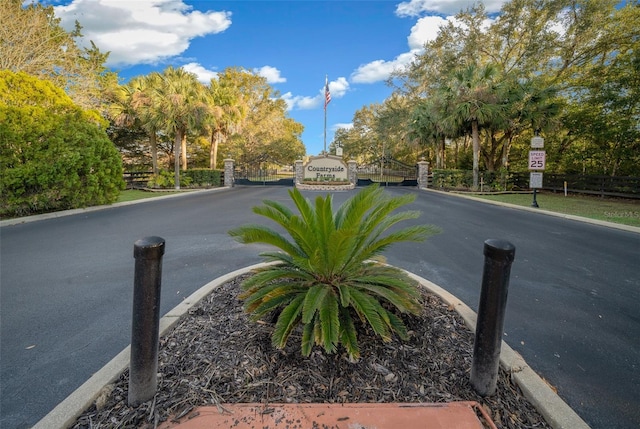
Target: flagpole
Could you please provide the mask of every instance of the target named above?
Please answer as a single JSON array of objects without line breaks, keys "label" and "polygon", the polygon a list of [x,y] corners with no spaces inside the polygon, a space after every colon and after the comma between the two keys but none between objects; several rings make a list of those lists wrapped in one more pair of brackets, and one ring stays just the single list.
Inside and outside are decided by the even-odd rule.
[{"label": "flagpole", "polygon": [[326,149],[326,133],[327,113],[327,104],[326,93],[328,86],[328,75],[326,75],[325,82],[325,90],[324,111],[324,152],[325,156],[327,154]]},{"label": "flagpole", "polygon": [[326,108],[325,106],[324,115],[324,152],[326,155],[326,131],[327,115]]}]

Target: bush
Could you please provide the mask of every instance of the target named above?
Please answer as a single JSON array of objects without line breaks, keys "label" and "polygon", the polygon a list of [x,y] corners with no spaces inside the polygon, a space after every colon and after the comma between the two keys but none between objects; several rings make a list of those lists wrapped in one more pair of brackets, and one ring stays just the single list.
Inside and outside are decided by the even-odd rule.
[{"label": "bush", "polygon": [[189,178],[190,182],[193,186],[208,187],[217,187],[221,186],[221,170],[201,169],[190,169],[182,173],[185,178]]},{"label": "bush", "polygon": [[295,188],[288,192],[300,214],[296,214],[280,202],[267,200],[252,211],[274,221],[287,232],[292,240],[263,225],[248,225],[229,231],[230,235],[243,243],[264,243],[277,247],[279,251],[261,253],[265,260],[280,262],[262,269],[243,283],[244,309],[253,315],[254,320],[273,313],[278,316],[271,339],[275,347],[283,348],[295,327],[302,325],[301,352],[309,356],[314,344],[322,346],[329,353],[334,352],[339,344],[343,345],[352,361],[359,357],[356,324],[364,323],[385,341],[390,341],[394,332],[401,338],[407,338],[406,328],[397,313],[416,313],[420,311],[419,293],[415,284],[404,271],[382,264],[381,253],[394,243],[405,241],[421,241],[438,230],[434,227],[421,225],[398,229],[382,235],[400,221],[417,218],[420,214],[414,211],[394,212],[400,207],[414,200],[416,195],[408,194],[398,197],[388,197],[383,189],[373,184],[346,201],[334,215],[331,195],[317,197],[315,207]]},{"label": "bush", "polygon": [[78,109],[71,109],[67,112],[54,113],[39,106],[8,106],[0,104],[0,171],[1,195],[0,214],[4,216],[21,216],[115,202],[124,185],[120,155],[103,130]]},{"label": "bush", "polygon": [[[150,188],[166,188],[166,189],[175,187],[175,172],[167,170],[160,170],[157,174],[152,176],[152,178],[148,181],[147,186]],[[185,187],[191,185],[191,178],[186,175],[185,172],[180,172],[180,185]]]},{"label": "bush", "polygon": [[[445,170],[433,169],[433,188],[447,189],[468,190],[472,188],[473,184],[473,172],[470,170]],[[501,191],[510,190],[513,186],[511,178],[505,169],[498,171],[481,171],[479,174],[479,183],[484,191]]]},{"label": "bush", "polygon": [[472,187],[473,181],[473,176],[471,171],[463,170],[437,170],[433,169],[433,188],[450,189],[468,189]]}]

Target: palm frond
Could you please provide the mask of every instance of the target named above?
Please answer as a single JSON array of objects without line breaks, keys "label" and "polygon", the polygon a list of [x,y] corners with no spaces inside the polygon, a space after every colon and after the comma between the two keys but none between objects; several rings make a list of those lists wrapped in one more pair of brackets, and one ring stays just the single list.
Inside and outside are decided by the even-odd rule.
[{"label": "palm frond", "polygon": [[289,219],[289,223],[285,228],[288,233],[289,233],[296,243],[304,252],[307,256],[312,255],[314,251],[318,248],[318,238],[314,230],[309,227],[299,216],[293,216]]},{"label": "palm frond", "polygon": [[360,353],[357,340],[356,330],[349,308],[342,306],[339,308],[340,328],[340,340],[347,352],[351,361],[355,361],[360,357]]},{"label": "palm frond", "polygon": [[273,201],[269,200],[264,200],[262,206],[257,206],[253,207],[252,211],[256,214],[266,217],[283,226],[287,225],[289,220],[294,214],[289,208],[278,202]]},{"label": "palm frond", "polygon": [[282,283],[275,283],[262,287],[251,289],[242,294],[241,297],[245,299],[244,306],[247,312],[258,313],[258,317],[278,306],[271,306],[270,301],[277,300],[282,304],[282,296],[291,301],[291,298],[304,293],[305,287],[293,282],[286,282]]},{"label": "palm frond", "polygon": [[242,284],[243,289],[247,290],[256,286],[261,287],[268,284],[277,279],[299,279],[301,273],[290,266],[282,264],[278,265],[273,265],[254,271],[255,274],[245,280]]},{"label": "palm frond", "polygon": [[314,344],[321,346],[322,344],[322,328],[321,324],[320,319],[319,317],[314,317],[313,320],[313,330]]},{"label": "palm frond", "polygon": [[325,297],[330,291],[330,289],[328,286],[321,284],[315,284],[309,288],[305,295],[304,299],[304,303],[302,315],[302,322],[306,324],[311,322],[317,310],[321,307]]},{"label": "palm frond", "polygon": [[294,259],[288,254],[281,251],[268,251],[266,252],[261,252],[260,255],[263,258],[264,262],[279,262],[285,265],[295,265]]},{"label": "palm frond", "polygon": [[389,334],[388,325],[382,318],[383,314],[380,314],[380,309],[384,311],[376,299],[367,294],[355,289],[351,291],[351,302],[358,315],[362,321],[366,321],[371,327],[375,333],[379,335],[384,341],[389,341],[391,337]]},{"label": "palm frond", "polygon": [[388,312],[391,330],[397,334],[402,340],[408,340],[408,333],[405,325],[399,317],[392,313]]},{"label": "palm frond", "polygon": [[357,250],[356,247],[358,237],[356,231],[340,229],[333,231],[328,240],[331,244],[325,265],[325,276],[337,275],[342,272],[344,268]]},{"label": "palm frond", "polygon": [[317,247],[317,242],[316,235],[312,233],[307,225],[302,221],[300,217],[294,214],[289,208],[278,202],[266,200],[262,202],[266,205],[253,208],[254,213],[264,216],[272,220],[284,228],[288,232],[295,242],[302,250],[304,253],[308,254]]},{"label": "palm frond", "polygon": [[262,225],[246,225],[229,231],[228,233],[238,241],[245,244],[254,243],[263,243],[272,245],[281,249],[285,252],[294,255],[301,256],[304,254],[295,246],[283,236],[270,228]]},{"label": "palm frond", "polygon": [[272,338],[272,344],[277,348],[283,348],[286,344],[288,338],[293,330],[300,320],[302,310],[302,306],[304,299],[304,295],[298,295],[281,312],[276,323]]},{"label": "palm frond", "polygon": [[345,307],[345,308],[349,306],[351,300],[350,295],[351,285],[342,283],[344,284],[339,284],[337,287],[339,295],[341,307]]},{"label": "palm frond", "polygon": [[[392,198],[380,198],[379,203],[370,211],[365,219],[361,224],[360,231],[363,234],[368,235],[377,230],[381,230],[380,225],[384,224],[385,220],[393,211],[406,204],[413,202],[415,199],[415,194],[408,194]],[[406,219],[413,218],[415,212],[401,212],[399,216],[407,216]]]},{"label": "palm frond", "polygon": [[314,323],[303,324],[303,328],[301,344],[301,352],[303,356],[309,356],[313,347],[314,343]]},{"label": "palm frond", "polygon": [[336,346],[339,340],[339,336],[340,324],[337,297],[333,291],[329,291],[324,297],[322,304],[319,309],[319,318],[321,323],[322,333],[322,341],[325,351],[331,353],[336,350]]},{"label": "palm frond", "polygon": [[347,229],[357,228],[361,223],[362,218],[371,207],[371,202],[375,195],[379,193],[379,185],[375,184],[366,188],[349,199],[342,205],[340,207],[336,213],[335,218],[336,227]]},{"label": "palm frond", "polygon": [[310,201],[304,197],[300,191],[296,188],[288,192],[290,196],[294,202],[303,219],[305,224],[311,229],[314,230],[316,224],[315,213],[312,206]]},{"label": "palm frond", "polygon": [[253,321],[258,321],[264,316],[277,310],[291,303],[292,299],[292,296],[296,296],[299,294],[286,294],[266,300],[259,301],[250,306],[245,304],[246,311],[251,313],[250,319]]},{"label": "palm frond", "polygon": [[429,225],[419,225],[415,226],[407,227],[389,234],[379,239],[379,234],[372,234],[368,241],[362,247],[358,257],[364,260],[372,258],[373,256],[381,253],[392,245],[401,242],[418,242],[422,241],[426,238],[439,232],[439,228]]},{"label": "palm frond", "polygon": [[366,292],[372,295],[377,296],[385,300],[399,311],[407,314],[407,312],[417,314],[420,310],[420,306],[417,298],[401,290],[395,290],[385,286],[367,283],[365,282],[359,282],[353,285],[353,287],[363,292]]}]

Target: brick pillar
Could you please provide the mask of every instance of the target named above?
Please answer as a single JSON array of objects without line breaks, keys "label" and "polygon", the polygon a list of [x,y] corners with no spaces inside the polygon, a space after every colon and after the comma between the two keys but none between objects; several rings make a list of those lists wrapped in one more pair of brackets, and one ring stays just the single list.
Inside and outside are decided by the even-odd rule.
[{"label": "brick pillar", "polygon": [[294,186],[295,186],[302,183],[304,179],[304,162],[301,160],[296,160],[295,163],[295,169]]},{"label": "brick pillar", "polygon": [[355,186],[356,184],[357,186],[357,162],[353,160],[351,160],[347,162],[348,166],[348,178],[349,182]]},{"label": "brick pillar", "polygon": [[224,162],[224,187],[233,187],[234,185],[234,160],[232,159],[225,159]]},{"label": "brick pillar", "polygon": [[427,189],[428,187],[429,162],[424,161],[420,161],[419,163],[418,161],[418,187],[421,189]]}]

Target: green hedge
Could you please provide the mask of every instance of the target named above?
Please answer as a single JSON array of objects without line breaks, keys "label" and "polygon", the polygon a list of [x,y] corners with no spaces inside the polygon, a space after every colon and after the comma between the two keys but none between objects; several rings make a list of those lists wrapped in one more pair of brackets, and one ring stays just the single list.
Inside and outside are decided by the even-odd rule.
[{"label": "green hedge", "polygon": [[220,170],[202,169],[190,169],[182,173],[184,176],[190,178],[192,186],[209,187],[217,187],[221,186],[221,177],[222,173]]},{"label": "green hedge", "polygon": [[[471,190],[473,186],[473,172],[470,170],[441,170],[433,169],[433,188],[446,189]],[[504,191],[513,189],[513,184],[511,176],[505,171],[482,171],[479,175],[479,191],[482,184],[482,191]]]},{"label": "green hedge", "polygon": [[[217,170],[203,169],[191,169],[189,170],[180,172],[180,183],[181,187],[217,187],[221,186],[221,171]],[[175,185],[175,174],[173,171],[165,170],[161,170],[159,173],[151,178],[148,183],[148,187],[153,188],[173,188]]]},{"label": "green hedge", "polygon": [[108,138],[104,130],[91,121],[79,110],[66,113],[54,113],[40,106],[0,106],[0,216],[19,216],[105,204],[115,202],[121,189],[124,189],[121,158],[113,144]]}]

